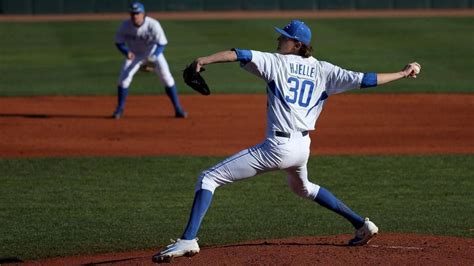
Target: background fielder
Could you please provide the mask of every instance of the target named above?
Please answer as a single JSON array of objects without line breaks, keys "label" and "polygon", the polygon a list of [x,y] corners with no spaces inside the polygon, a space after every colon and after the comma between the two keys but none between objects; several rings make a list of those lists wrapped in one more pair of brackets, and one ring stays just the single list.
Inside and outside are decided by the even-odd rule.
[{"label": "background fielder", "polygon": [[143,64],[150,63],[154,65],[154,71],[164,86],[167,94],[173,104],[175,111],[175,117],[180,118],[184,118],[188,115],[183,109],[180,104],[174,79],[171,73],[163,52],[168,42],[160,23],[156,20],[145,15],[145,8],[143,3],[135,2],[130,5],[130,19],[123,22],[117,31],[115,39],[116,45],[119,50],[126,58],[121,71],[118,84],[118,103],[112,117],[118,119],[123,116],[128,90],[134,76]]},{"label": "background fielder", "polygon": [[365,245],[379,230],[374,223],[354,212],[326,189],[309,181],[307,167],[310,151],[310,138],[307,132],[315,129],[315,124],[322,110],[325,100],[331,95],[357,88],[371,87],[407,77],[416,77],[421,67],[418,63],[407,64],[402,71],[391,73],[363,73],[345,70],[328,62],[320,61],[311,56],[311,30],[302,21],[294,20],[282,29],[274,28],[279,33],[277,53],[267,53],[256,51],[236,49],[220,52],[209,56],[196,59],[193,64],[197,73],[204,65],[216,63],[240,61],[243,68],[264,80],[267,85],[267,120],[266,139],[261,143],[237,153],[214,166],[202,172],[195,187],[195,195],[188,223],[181,238],[152,257],[153,262],[169,261],[174,257],[186,255],[190,256],[200,252],[196,237],[202,221],[210,205],[215,189],[219,186],[246,179],[269,171],[282,170],[286,172],[290,188],[299,196],[314,201],[347,219],[355,229],[355,236],[347,244],[352,245]]}]

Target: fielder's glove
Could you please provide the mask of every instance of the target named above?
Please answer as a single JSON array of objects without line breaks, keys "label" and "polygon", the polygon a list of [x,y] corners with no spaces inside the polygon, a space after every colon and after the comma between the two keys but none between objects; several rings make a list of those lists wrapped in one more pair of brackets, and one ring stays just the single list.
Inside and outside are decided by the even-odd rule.
[{"label": "fielder's glove", "polygon": [[[195,66],[196,65],[192,64],[186,67],[183,72],[183,78],[186,84],[194,90],[198,92],[203,95],[210,95],[210,90],[206,82],[199,72],[196,72]],[[204,68],[201,68],[201,72],[205,70]]]},{"label": "fielder's glove", "polygon": [[148,58],[144,60],[139,69],[140,71],[145,72],[153,72],[156,66],[156,58],[153,56],[149,56]]}]

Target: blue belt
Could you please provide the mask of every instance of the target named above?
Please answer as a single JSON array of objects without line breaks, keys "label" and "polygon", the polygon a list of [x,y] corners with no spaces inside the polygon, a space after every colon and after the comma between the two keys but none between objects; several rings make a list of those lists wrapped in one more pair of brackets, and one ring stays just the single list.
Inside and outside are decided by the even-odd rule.
[{"label": "blue belt", "polygon": [[[275,136],[282,137],[290,138],[291,136],[291,134],[286,132],[277,131],[273,132],[275,133]],[[304,136],[308,135],[308,131],[303,131],[299,133],[303,134],[301,135]]]}]

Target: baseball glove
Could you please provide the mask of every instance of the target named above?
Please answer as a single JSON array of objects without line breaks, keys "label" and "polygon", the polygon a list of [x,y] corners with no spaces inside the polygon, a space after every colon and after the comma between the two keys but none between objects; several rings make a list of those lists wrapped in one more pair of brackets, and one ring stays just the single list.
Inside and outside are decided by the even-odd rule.
[{"label": "baseball glove", "polygon": [[153,72],[156,66],[155,58],[151,56],[144,60],[139,69],[140,71],[145,72]]},{"label": "baseball glove", "polygon": [[[191,64],[186,67],[183,72],[183,78],[186,84],[194,90],[198,92],[203,95],[210,95],[210,90],[206,82],[199,72],[196,72],[194,64]],[[205,70],[204,68],[201,68],[201,72]]]}]

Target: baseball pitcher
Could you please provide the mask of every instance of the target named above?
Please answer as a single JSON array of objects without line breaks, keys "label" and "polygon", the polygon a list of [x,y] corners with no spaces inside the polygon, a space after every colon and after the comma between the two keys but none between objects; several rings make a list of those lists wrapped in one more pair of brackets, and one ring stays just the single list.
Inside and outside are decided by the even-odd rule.
[{"label": "baseball pitcher", "polygon": [[350,209],[328,190],[308,180],[307,162],[310,154],[310,137],[308,132],[314,130],[316,122],[321,113],[325,102],[331,95],[354,89],[372,87],[404,78],[415,78],[421,69],[419,63],[409,63],[401,71],[392,73],[364,73],[346,70],[328,62],[320,61],[312,56],[311,37],[311,30],[303,21],[293,20],[282,29],[274,28],[279,33],[277,53],[270,53],[241,49],[234,49],[217,53],[209,56],[197,58],[191,65],[195,73],[199,73],[202,67],[209,64],[239,61],[243,69],[259,77],[266,83],[267,101],[267,117],[266,138],[263,142],[247,149],[243,150],[201,173],[195,187],[195,196],[188,222],[182,237],[152,257],[153,262],[169,261],[174,257],[196,255],[200,250],[196,237],[202,221],[209,207],[216,188],[223,185],[242,180],[270,171],[281,170],[286,171],[288,183],[293,192],[302,197],[315,202],[344,217],[355,229],[355,236],[349,240],[348,245],[364,245],[378,233],[378,228],[373,222]]},{"label": "baseball pitcher", "polygon": [[159,22],[152,18],[145,15],[145,8],[143,3],[135,2],[130,5],[130,19],[123,22],[116,33],[115,40],[117,48],[125,57],[125,61],[122,67],[118,83],[118,103],[112,118],[119,119],[123,116],[128,90],[134,76],[139,70],[147,72],[154,72],[165,87],[165,90],[174,107],[176,118],[184,118],[188,115],[183,109],[180,104],[174,79],[171,73],[167,62],[163,53],[168,42],[164,32]]}]

